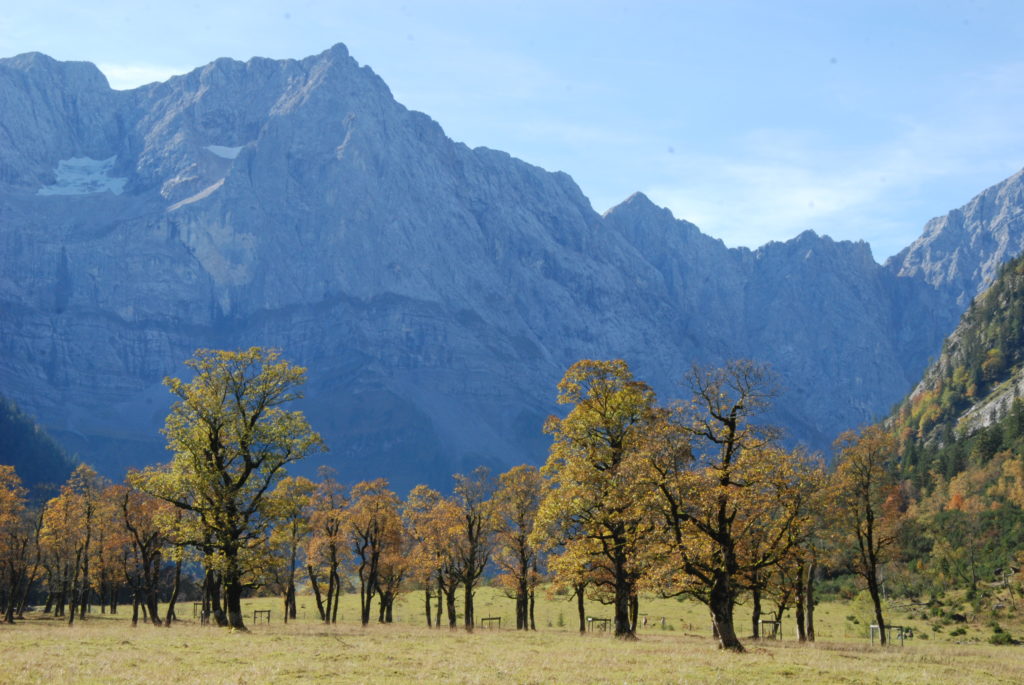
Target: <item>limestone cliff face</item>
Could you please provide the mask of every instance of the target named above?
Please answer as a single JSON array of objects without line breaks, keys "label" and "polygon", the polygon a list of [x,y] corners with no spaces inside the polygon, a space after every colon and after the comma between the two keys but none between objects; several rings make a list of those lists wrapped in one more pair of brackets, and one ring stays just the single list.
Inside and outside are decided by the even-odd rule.
[{"label": "limestone cliff face", "polygon": [[444,485],[450,473],[484,463],[497,467],[544,458],[548,441],[539,431],[565,367],[582,357],[623,357],[667,398],[689,365],[745,356],[774,364],[787,390],[776,413],[795,439],[823,448],[838,431],[878,416],[905,393],[955,322],[964,293],[915,271],[878,266],[866,246],[808,234],[753,250],[727,248],[638,194],[600,217],[568,176],[539,169],[498,151],[455,144],[432,119],[396,104],[382,80],[338,47],[301,61],[220,60],[180,77],[130,91],[111,91],[95,67],[30,54],[0,61],[0,389],[52,430],[69,448],[118,477],[123,467],[164,458],[158,430],[170,402],[160,378],[185,372],[181,363],[198,347],[276,346],[310,370],[305,409],[332,449],[328,456],[346,480],[384,474],[401,487],[423,480]]},{"label": "limestone cliff face", "polygon": [[967,204],[927,223],[921,237],[887,262],[887,267],[898,275],[921,278],[930,284],[956,295],[961,306],[965,308],[973,298],[993,281],[1000,265],[1024,251],[1024,169],[978,195]]}]

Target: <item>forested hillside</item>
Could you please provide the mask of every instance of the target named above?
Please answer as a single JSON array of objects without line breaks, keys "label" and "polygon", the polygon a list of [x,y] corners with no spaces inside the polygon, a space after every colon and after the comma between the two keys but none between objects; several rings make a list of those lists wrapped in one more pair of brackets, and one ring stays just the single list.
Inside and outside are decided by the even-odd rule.
[{"label": "forested hillside", "polygon": [[0,396],[0,463],[14,466],[26,485],[37,488],[42,485],[63,483],[74,468],[74,464],[64,451],[32,418],[21,411],[12,401]]},{"label": "forested hillside", "polygon": [[[1015,379],[1024,356],[1024,262],[1019,258],[1005,264],[993,285],[973,302],[956,330],[946,341],[941,357],[929,369],[910,397],[900,405],[897,416],[904,440],[948,443],[960,417],[972,407],[985,403],[996,395],[1004,384]],[[985,424],[1005,414],[1009,404],[1004,403],[994,416],[988,416],[980,423]],[[959,427],[968,433],[981,426],[976,423]]]},{"label": "forested hillside", "polygon": [[964,587],[971,598],[993,593],[990,589],[1003,573],[1018,566],[1024,543],[1024,420],[1024,401],[1020,398],[1024,360],[1024,259],[1018,258],[1004,265],[992,286],[976,298],[913,393],[899,405],[889,425],[901,442],[898,469],[904,484],[900,495],[908,515],[901,537],[905,569],[916,574],[918,586],[931,589]]}]

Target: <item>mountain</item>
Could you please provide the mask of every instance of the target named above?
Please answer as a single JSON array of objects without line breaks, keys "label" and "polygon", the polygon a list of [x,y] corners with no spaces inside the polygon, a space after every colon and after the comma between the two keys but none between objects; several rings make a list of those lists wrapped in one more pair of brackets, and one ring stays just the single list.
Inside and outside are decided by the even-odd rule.
[{"label": "mountain", "polygon": [[993,283],[973,301],[955,329],[944,343],[941,354],[927,369],[907,399],[902,402],[893,418],[900,430],[904,442],[912,442],[936,448],[960,438],[965,438],[999,422],[1013,411],[1015,402],[1024,392],[1024,256],[1020,256],[1001,266]]},{"label": "mountain", "polygon": [[15,404],[0,395],[0,464],[14,466],[17,474],[25,486],[38,489],[35,494],[51,494],[65,482],[75,467],[74,463],[54,440],[30,417],[21,412]]},{"label": "mountain", "polygon": [[919,277],[936,287],[956,295],[961,305],[967,307],[971,298],[992,282],[1001,264],[1024,251],[1024,170],[978,195],[963,207],[927,223],[921,237],[887,262],[887,266],[900,276]]},{"label": "mountain", "polygon": [[[218,60],[188,74],[128,91],[112,91],[95,66],[28,54],[0,61],[0,388],[34,415],[68,448],[116,478],[126,467],[166,459],[158,432],[171,400],[160,379],[185,372],[182,363],[198,347],[276,346],[310,371],[303,407],[332,450],[326,457],[346,480],[385,475],[401,488],[422,481],[445,486],[452,471],[543,460],[549,440],[540,431],[564,369],[579,358],[624,358],[667,399],[683,392],[676,384],[690,366],[746,356],[773,365],[785,387],[774,415],[793,439],[823,449],[840,430],[874,419],[904,395],[985,279],[986,265],[1019,251],[1021,203],[1019,174],[972,213],[970,264],[948,217],[931,242],[878,266],[865,243],[838,242],[811,232],[754,250],[729,248],[637,194],[600,216],[568,175],[546,171],[498,151],[454,143],[431,118],[397,104],[383,81],[339,46],[304,60]],[[1009,236],[1002,252],[981,238],[997,228]]]}]

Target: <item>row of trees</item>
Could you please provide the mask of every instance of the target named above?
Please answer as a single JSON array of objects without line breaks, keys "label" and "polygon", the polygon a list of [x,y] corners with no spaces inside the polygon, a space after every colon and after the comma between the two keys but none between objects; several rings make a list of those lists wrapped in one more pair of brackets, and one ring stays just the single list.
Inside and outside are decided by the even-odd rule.
[{"label": "row of trees", "polygon": [[823,562],[850,567],[867,579],[879,626],[884,626],[876,575],[892,549],[901,516],[896,480],[891,476],[895,444],[878,428],[842,436],[836,471],[827,475],[819,461],[779,446],[777,430],[756,422],[773,397],[772,379],[762,368],[740,361],[715,370],[694,369],[687,378],[690,401],[668,407],[659,406],[650,387],[633,378],[624,361],[584,361],[571,367],[559,386],[559,402],[573,405],[566,418],[550,418],[545,429],[555,438],[544,472],[551,484],[540,507],[538,530],[557,551],[550,564],[560,576],[601,588],[615,606],[615,634],[629,639],[635,633],[638,592],[693,596],[708,606],[721,647],[741,651],[732,613],[741,595],[750,593],[753,609],[753,634],[757,636],[763,594],[773,594],[780,609],[794,605],[800,639],[813,639],[813,580],[815,568]]},{"label": "row of trees", "polygon": [[254,348],[237,352],[199,350],[189,363],[195,377],[165,381],[178,398],[163,429],[174,458],[169,463],[129,474],[125,485],[104,484],[88,467],[79,467],[60,495],[32,514],[12,468],[0,471],[0,557],[4,561],[3,604],[7,621],[23,610],[31,586],[47,588],[47,611],[81,618],[90,596],[115,607],[118,588],[127,588],[148,619],[160,623],[157,590],[173,578],[170,624],[184,564],[201,564],[203,608],[219,624],[243,630],[242,593],[255,588],[284,595],[286,619],[296,616],[296,584],[307,581],[322,621],[335,622],[350,579],[358,583],[361,622],[368,623],[376,600],[379,621],[391,622],[396,597],[414,588],[422,592],[427,625],[456,625],[456,596],[461,588],[464,626],[474,628],[474,591],[490,568],[516,605],[517,629],[533,629],[535,593],[542,580],[554,591],[576,596],[583,631],[585,597],[613,605],[615,635],[634,638],[641,593],[694,596],[708,606],[721,647],[742,651],[732,613],[742,594],[751,595],[756,636],[763,597],[774,597],[778,611],[793,605],[802,637],[813,639],[813,576],[817,565],[850,563],[865,576],[884,626],[875,580],[901,513],[888,466],[891,445],[881,432],[846,436],[837,471],[827,476],[819,462],[779,446],[777,431],[756,422],[772,397],[771,379],[762,369],[744,362],[689,374],[690,401],[662,407],[650,387],[633,377],[624,361],[582,361],[572,366],[558,386],[558,401],[571,406],[564,417],[551,417],[544,428],[554,439],[545,467],[519,466],[493,479],[485,468],[456,477],[450,497],[420,485],[403,500],[381,479],[345,487],[327,470],[316,482],[284,474],[287,466],[325,447],[300,412],[287,410],[304,381],[304,370],[281,360],[277,352]]}]

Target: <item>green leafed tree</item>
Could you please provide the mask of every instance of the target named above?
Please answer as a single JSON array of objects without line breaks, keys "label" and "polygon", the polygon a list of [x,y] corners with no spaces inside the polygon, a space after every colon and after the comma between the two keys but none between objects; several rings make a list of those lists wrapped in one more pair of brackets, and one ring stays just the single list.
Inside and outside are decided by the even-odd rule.
[{"label": "green leafed tree", "polygon": [[186,364],[195,374],[190,382],[170,377],[164,381],[177,398],[163,430],[173,457],[168,464],[132,475],[133,485],[194,515],[190,518],[193,537],[188,542],[207,551],[207,562],[216,568],[223,583],[227,613],[225,624],[236,629],[245,629],[241,609],[241,597],[248,568],[264,546],[274,512],[268,493],[285,474],[285,467],[324,447],[320,436],[314,432],[301,412],[285,410],[285,406],[301,397],[299,390],[305,380],[305,370],[281,359],[278,351],[254,347],[243,351],[198,350]]}]

